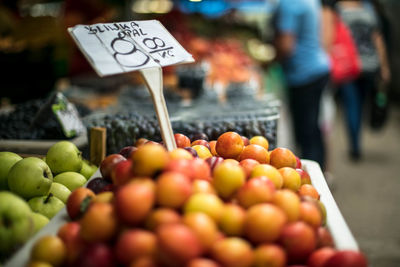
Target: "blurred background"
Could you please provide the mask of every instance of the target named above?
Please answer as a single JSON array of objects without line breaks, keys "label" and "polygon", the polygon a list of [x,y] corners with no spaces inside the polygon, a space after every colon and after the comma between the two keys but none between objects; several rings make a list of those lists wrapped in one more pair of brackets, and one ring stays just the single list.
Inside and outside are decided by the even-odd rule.
[{"label": "blurred background", "polygon": [[[78,49],[66,30],[75,25],[137,20],[158,19],[194,58],[196,62],[192,64],[167,67],[163,69],[164,92],[174,131],[193,136],[202,132],[213,140],[222,132],[233,130],[249,137],[262,134],[270,140],[271,147],[284,146],[296,150],[287,102],[287,86],[281,65],[276,59],[273,20],[278,0],[78,0],[0,0],[0,149],[39,154],[48,148],[40,146],[42,140],[71,139],[87,152],[88,136],[66,136],[59,128],[59,122],[49,115],[45,120],[38,120],[39,111],[53,102],[55,92],[62,93],[76,108],[85,127],[101,126],[107,128],[107,152],[112,153],[142,137],[157,141],[161,139],[151,100],[139,74],[133,73],[99,78]],[[326,179],[341,210],[360,246],[374,267],[389,267],[400,266],[400,215],[398,207],[400,200],[400,141],[400,60],[400,25],[399,20],[400,0],[378,0],[373,2],[380,7],[379,15],[385,26],[384,36],[392,78],[385,88],[387,112],[382,126],[377,129],[363,123],[362,129],[363,157],[355,162],[347,156],[347,141],[343,110],[335,90],[321,104],[324,113],[322,120],[329,129],[326,137],[327,157]],[[17,141],[31,141],[21,147]],[[369,113],[365,112],[365,121],[369,120]]]}]

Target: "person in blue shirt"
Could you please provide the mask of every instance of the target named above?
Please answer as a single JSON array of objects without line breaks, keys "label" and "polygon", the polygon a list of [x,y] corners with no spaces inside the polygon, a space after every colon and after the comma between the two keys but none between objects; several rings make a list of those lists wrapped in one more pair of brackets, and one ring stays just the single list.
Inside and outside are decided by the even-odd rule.
[{"label": "person in blue shirt", "polygon": [[329,76],[330,68],[328,56],[322,46],[320,32],[320,17],[321,11],[320,0],[280,0],[275,15],[275,29],[276,33],[275,44],[279,59],[281,60],[288,87],[291,114],[294,125],[295,139],[300,149],[300,156],[303,158],[317,161],[323,170],[325,167],[325,151],[323,138],[318,122],[320,110],[320,101],[322,92],[329,82]]}]

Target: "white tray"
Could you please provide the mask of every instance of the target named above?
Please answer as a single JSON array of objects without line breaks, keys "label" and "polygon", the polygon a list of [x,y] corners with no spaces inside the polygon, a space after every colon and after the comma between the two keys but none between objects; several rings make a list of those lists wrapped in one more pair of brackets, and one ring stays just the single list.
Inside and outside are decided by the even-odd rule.
[{"label": "white tray", "polygon": [[[310,175],[312,183],[320,194],[320,199],[324,204],[327,211],[327,226],[333,237],[336,248],[340,250],[348,249],[351,250],[359,250],[358,245],[343,217],[331,193],[318,163],[310,160],[302,160],[303,167]],[[58,230],[69,218],[64,207],[57,215],[53,217],[51,221],[34,236],[19,250],[15,253],[5,265],[4,267],[21,267],[26,265],[30,257],[30,252],[33,245],[38,239],[45,235],[57,234]],[[92,178],[101,176],[99,169],[92,177]]]}]

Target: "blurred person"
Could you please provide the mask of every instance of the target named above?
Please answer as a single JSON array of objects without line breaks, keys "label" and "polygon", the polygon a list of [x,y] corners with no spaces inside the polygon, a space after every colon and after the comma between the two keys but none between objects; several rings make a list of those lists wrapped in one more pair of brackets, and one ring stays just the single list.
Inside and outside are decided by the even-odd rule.
[{"label": "blurred person", "polygon": [[361,146],[361,131],[362,127],[363,111],[367,97],[373,90],[377,88],[380,80],[385,84],[390,81],[390,71],[384,41],[380,32],[378,19],[372,5],[366,3],[360,0],[338,0],[335,6],[337,11],[344,22],[349,28],[351,32],[361,60],[361,74],[354,81],[350,81],[339,86],[339,94],[343,102],[349,139],[349,153],[350,159],[357,161],[361,158],[362,151]]},{"label": "blurred person", "polygon": [[321,9],[320,0],[281,0],[278,5],[275,16],[275,22],[276,34],[275,43],[279,59],[281,60],[286,79],[288,85],[289,101],[292,117],[296,142],[299,146],[300,150],[300,156],[303,158],[317,161],[323,170],[325,169],[325,147],[319,124],[320,105],[322,93],[329,80],[329,74],[330,68],[328,56],[324,50],[320,41],[320,21]]}]

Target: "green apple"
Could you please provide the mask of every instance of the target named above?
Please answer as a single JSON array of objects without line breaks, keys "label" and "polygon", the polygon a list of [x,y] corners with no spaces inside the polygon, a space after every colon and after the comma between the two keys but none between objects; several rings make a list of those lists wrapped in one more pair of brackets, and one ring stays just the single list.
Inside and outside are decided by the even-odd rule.
[{"label": "green apple", "polygon": [[49,218],[48,218],[42,214],[36,212],[32,212],[32,216],[34,227],[34,233],[36,233],[42,228],[49,222]]},{"label": "green apple", "polygon": [[0,152],[0,190],[8,190],[8,186],[7,177],[9,171],[13,165],[17,162],[23,158],[18,155],[18,154],[11,152],[7,152],[3,151],[5,152]]},{"label": "green apple", "polygon": [[68,198],[71,193],[71,191],[64,185],[60,183],[54,182],[53,182],[50,189],[49,193],[51,193],[56,197],[62,201],[66,204]]},{"label": "green apple", "polygon": [[53,173],[56,174],[69,171],[78,172],[82,169],[82,158],[81,153],[74,143],[67,141],[59,141],[50,147],[46,155],[46,161]]},{"label": "green apple", "polygon": [[45,196],[35,197],[29,200],[28,203],[32,210],[33,211],[41,214],[45,216],[50,219],[56,215],[65,205],[61,200],[54,196],[51,193],[47,196]]},{"label": "green apple", "polygon": [[26,241],[33,233],[33,224],[31,210],[26,201],[12,192],[4,191],[0,191],[0,261],[6,257],[12,252]]},{"label": "green apple", "polygon": [[54,182],[56,182],[62,184],[68,188],[71,192],[78,188],[83,186],[87,181],[85,177],[81,174],[76,172],[64,172],[54,177]]},{"label": "green apple", "polygon": [[8,181],[8,185],[10,190],[15,193],[26,199],[29,199],[33,197],[47,195],[53,181],[53,176],[49,167],[44,161],[39,158],[35,157],[27,157],[17,162],[10,170],[7,177]]},{"label": "green apple", "polygon": [[80,174],[81,174],[88,180],[97,170],[97,166],[93,165],[88,161],[84,159],[82,163],[82,169],[81,167]]}]

